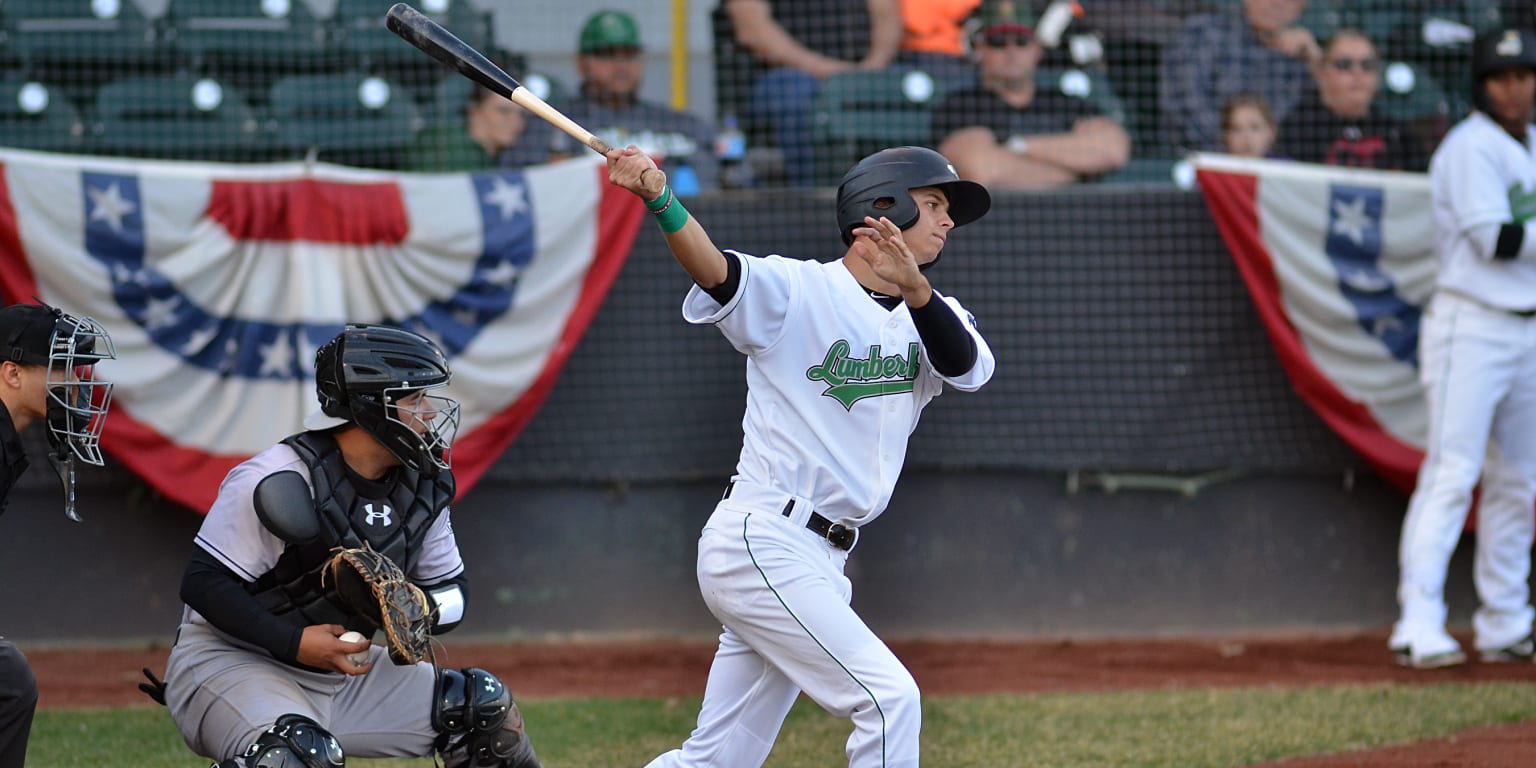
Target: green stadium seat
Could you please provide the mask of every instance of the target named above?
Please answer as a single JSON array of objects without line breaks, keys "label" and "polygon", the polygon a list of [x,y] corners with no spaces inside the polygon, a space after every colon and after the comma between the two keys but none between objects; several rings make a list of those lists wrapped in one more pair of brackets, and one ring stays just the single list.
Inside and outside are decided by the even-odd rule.
[{"label": "green stadium seat", "polygon": [[133,0],[119,0],[115,2],[92,2],[88,0],[6,0],[0,7],[7,30],[7,46],[11,55],[30,68],[60,65],[132,64],[153,62],[159,56],[161,35],[155,22],[148,18]]},{"label": "green stadium seat", "polygon": [[900,145],[932,146],[930,119],[932,109],[944,96],[943,85],[923,71],[910,69],[872,71],[853,71],[837,74],[822,81],[812,112],[812,138],[817,184],[833,184],[862,157],[881,148]]},{"label": "green stadium seat", "polygon": [[166,16],[175,47],[193,66],[205,68],[222,64],[269,67],[289,71],[317,65],[326,59],[328,36],[326,25],[313,14],[304,0],[171,0]]},{"label": "green stadium seat", "polygon": [[[395,0],[337,0],[332,20],[339,46],[348,55],[348,59],[363,67],[373,66],[412,65],[431,61],[388,29],[385,24],[386,13]],[[487,51],[492,41],[490,15],[474,8],[470,0],[413,0],[412,6],[479,51]]]},{"label": "green stadium seat", "polygon": [[160,77],[139,77],[108,82],[97,91],[94,107],[92,135],[89,141],[92,152],[143,157],[218,160],[235,162],[267,160],[267,147],[262,121],[245,96],[232,87],[211,79],[183,73]]},{"label": "green stadium seat", "polygon": [[407,91],[396,82],[359,72],[336,74],[293,75],[280,79],[272,87],[268,97],[268,109],[274,124],[276,145],[285,153],[300,154],[317,153],[321,159],[344,164],[391,168],[399,162],[398,151],[412,142],[425,123],[421,112]]},{"label": "green stadium seat", "polygon": [[1104,72],[1097,68],[1062,67],[1058,68],[1043,67],[1036,70],[1035,80],[1037,88],[1053,90],[1071,98],[1086,100],[1106,116],[1122,125],[1126,124],[1126,109]]},{"label": "green stadium seat", "polygon": [[1094,181],[1099,184],[1151,184],[1169,186],[1176,186],[1174,174],[1175,168],[1178,162],[1178,158],[1150,156],[1152,157],[1132,157],[1126,166]]},{"label": "green stadium seat", "polygon": [[1463,108],[1460,103],[1453,101],[1438,81],[1424,65],[1403,61],[1386,61],[1382,72],[1381,85],[1373,104],[1374,108],[1406,125],[1411,135],[1428,149],[1433,149],[1448,130],[1452,115],[1459,114]]},{"label": "green stadium seat", "polygon": [[10,147],[51,151],[77,152],[84,146],[86,128],[78,110],[58,89],[19,74],[13,74],[0,81],[0,144]]}]

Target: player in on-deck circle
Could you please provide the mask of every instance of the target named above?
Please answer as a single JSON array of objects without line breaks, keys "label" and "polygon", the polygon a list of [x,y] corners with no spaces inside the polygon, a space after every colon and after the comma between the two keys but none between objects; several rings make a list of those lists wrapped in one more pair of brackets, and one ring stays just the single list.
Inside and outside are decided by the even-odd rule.
[{"label": "player in on-deck circle", "polygon": [[[376,630],[322,575],[334,547],[370,547],[390,558],[429,598],[435,617],[434,636],[453,628],[463,619],[468,584],[447,508],[456,493],[449,452],[458,426],[458,403],[432,392],[450,382],[449,361],[432,341],[415,333],[382,325],[350,325],[317,350],[315,372],[320,409],[305,419],[304,429],[229,471],[195,538],[196,545],[180,586],[185,607],[162,687],[146,690],[167,704],[182,737],[194,751],[218,761],[215,768],[336,768],[347,757],[441,757],[446,768],[539,768],[520,713],[504,683],[482,668],[439,669],[430,661],[397,665],[366,638]],[[340,638],[350,629],[366,636],[353,643]],[[356,664],[348,655],[368,652],[368,663]]]},{"label": "player in on-deck circle", "polygon": [[1474,41],[1472,56],[1472,112],[1448,133],[1432,157],[1429,171],[1439,272],[1436,291],[1423,318],[1420,337],[1420,374],[1428,405],[1429,431],[1425,456],[1402,528],[1398,596],[1401,612],[1388,644],[1400,664],[1420,669],[1460,664],[1467,656],[1448,631],[1444,590],[1450,559],[1463,530],[1474,490],[1481,476],[1473,581],[1481,604],[1473,616],[1474,644],[1483,662],[1530,662],[1533,657],[1533,613],[1528,582],[1536,523],[1532,509],[1536,499],[1536,219],[1536,162],[1531,121],[1536,99],[1536,34],[1520,28],[1486,32]]},{"label": "player in on-deck circle", "polygon": [[[104,328],[91,318],[77,317],[42,304],[18,304],[0,308],[0,514],[4,514],[11,489],[30,463],[18,434],[36,421],[43,421],[49,446],[48,460],[58,473],[63,486],[66,515],[78,521],[74,506],[74,459],[98,466],[104,463],[99,440],[111,399],[112,383],[95,375],[96,363],[116,358],[112,342]],[[24,655],[11,643],[0,636],[0,768],[20,768],[24,763],[38,694],[35,677]]]},{"label": "player in on-deck circle", "polygon": [[994,373],[994,357],[964,306],[932,289],[924,270],[937,260],[954,228],[979,219],[991,206],[985,187],[959,178],[948,160],[928,148],[898,147],[871,154],[846,174],[837,190],[836,219],[846,252],[831,263],[721,251],[666,186],[650,158],[631,146],[608,154],[610,181],[640,196],[659,222],[673,255],[695,282],[683,302],[683,316],[693,324],[713,324],[746,359],[747,394],[743,446],[734,475],[700,536],[696,572],[705,604],[724,626],[695,729],[681,747],[653,759],[651,768],[762,766],[790,707],[802,691],[829,712],[853,720],[846,756],[854,767],[910,768],[919,764],[920,694],[912,675],[851,607],[851,585],[843,568],[863,529],[886,508],[905,459],[908,440],[924,407],[948,385],[967,392],[980,388]]}]

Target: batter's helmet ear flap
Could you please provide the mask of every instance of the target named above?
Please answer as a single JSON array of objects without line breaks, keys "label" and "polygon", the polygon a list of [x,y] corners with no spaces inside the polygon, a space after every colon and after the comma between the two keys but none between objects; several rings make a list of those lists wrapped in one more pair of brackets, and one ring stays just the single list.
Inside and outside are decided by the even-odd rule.
[{"label": "batter's helmet ear flap", "polygon": [[839,230],[845,245],[851,245],[854,239],[851,230],[864,225],[864,217],[886,217],[904,231],[918,222],[919,210],[909,191],[921,187],[941,188],[948,200],[950,217],[956,228],[978,219],[990,209],[990,195],[982,185],[959,177],[953,165],[940,153],[925,147],[905,146],[882,150],[865,157],[843,177],[838,188],[836,211]]}]

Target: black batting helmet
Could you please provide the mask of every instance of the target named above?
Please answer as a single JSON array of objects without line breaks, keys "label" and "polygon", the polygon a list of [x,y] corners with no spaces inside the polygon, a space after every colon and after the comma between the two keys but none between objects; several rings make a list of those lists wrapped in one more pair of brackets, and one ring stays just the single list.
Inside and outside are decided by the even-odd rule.
[{"label": "black batting helmet", "polygon": [[942,154],[924,147],[904,146],[881,150],[866,157],[845,174],[838,187],[836,210],[839,229],[845,244],[853,243],[852,229],[863,226],[865,217],[886,217],[905,231],[918,221],[919,211],[908,190],[922,187],[940,188],[948,198],[950,216],[956,227],[975,221],[989,211],[991,199],[988,191],[979,183],[960,179],[953,165]]},{"label": "black batting helmet", "polygon": [[1521,68],[1536,72],[1536,32],[1522,28],[1507,28],[1488,31],[1477,37],[1473,44],[1471,68],[1473,103],[1479,110],[1488,113],[1489,109],[1484,82],[1487,77],[1499,71],[1508,69]]},{"label": "black batting helmet", "polygon": [[436,344],[420,334],[388,326],[354,324],[319,348],[316,355],[316,388],[322,411],[305,420],[306,430],[326,429],[353,422],[371,435],[409,467],[430,476],[450,467],[449,452],[458,424],[458,403],[446,397],[423,395],[422,401],[410,407],[399,406],[400,401],[418,393],[448,385],[451,375],[448,361]]}]

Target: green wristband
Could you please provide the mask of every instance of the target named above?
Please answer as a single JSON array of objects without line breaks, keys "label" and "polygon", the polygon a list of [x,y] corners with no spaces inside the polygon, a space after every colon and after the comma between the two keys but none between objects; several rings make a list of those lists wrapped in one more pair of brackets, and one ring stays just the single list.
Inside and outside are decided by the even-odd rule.
[{"label": "green wristband", "polygon": [[656,214],[658,223],[664,233],[671,234],[680,230],[687,224],[689,213],[679,200],[674,199],[667,209]]},{"label": "green wristband", "polygon": [[644,201],[650,213],[659,213],[664,210],[672,201],[673,193],[669,185],[664,185],[663,189],[656,199]]}]

